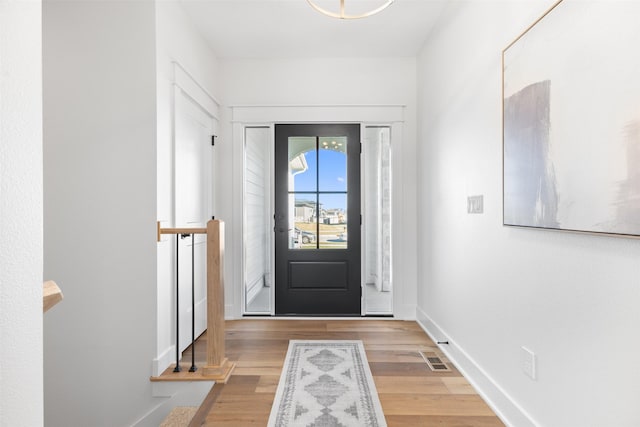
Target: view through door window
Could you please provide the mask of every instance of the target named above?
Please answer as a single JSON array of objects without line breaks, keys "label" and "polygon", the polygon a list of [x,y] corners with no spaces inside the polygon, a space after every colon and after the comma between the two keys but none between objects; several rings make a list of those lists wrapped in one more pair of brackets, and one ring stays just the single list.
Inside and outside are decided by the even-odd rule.
[{"label": "view through door window", "polygon": [[289,162],[289,249],[348,249],[347,216],[347,138],[343,136],[336,137],[290,137],[288,142]]}]

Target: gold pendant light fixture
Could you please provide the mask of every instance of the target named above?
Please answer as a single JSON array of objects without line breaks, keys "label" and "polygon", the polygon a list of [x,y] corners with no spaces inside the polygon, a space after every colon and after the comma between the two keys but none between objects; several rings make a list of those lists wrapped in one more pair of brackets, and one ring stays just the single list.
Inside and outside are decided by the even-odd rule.
[{"label": "gold pendant light fixture", "polygon": [[[339,1],[339,11],[334,11],[328,10],[319,6],[316,4],[317,0],[307,0],[310,6],[317,11],[325,15],[335,18],[348,20],[349,19],[358,19],[368,17],[376,14],[380,12],[385,9],[392,4],[396,0],[385,0],[382,5],[367,12],[356,14],[347,14],[345,4],[346,0],[336,0],[337,3]],[[351,0],[352,2],[355,0]]]}]

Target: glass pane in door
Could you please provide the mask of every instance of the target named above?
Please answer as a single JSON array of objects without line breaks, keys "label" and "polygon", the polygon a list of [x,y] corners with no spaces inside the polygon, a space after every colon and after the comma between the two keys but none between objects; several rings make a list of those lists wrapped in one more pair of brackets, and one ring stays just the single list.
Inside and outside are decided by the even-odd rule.
[{"label": "glass pane in door", "polygon": [[337,191],[346,193],[347,189],[347,142],[345,137],[320,137],[319,140],[318,167],[319,165],[318,187],[321,192]]},{"label": "glass pane in door", "polygon": [[289,137],[288,142],[289,179],[288,226],[288,249],[347,249],[347,203],[348,197],[347,184],[347,138],[343,136]]},{"label": "glass pane in door", "polygon": [[319,196],[320,204],[320,219],[321,223],[319,225],[320,231],[319,235],[320,239],[319,249],[348,249],[347,220],[347,192],[343,193],[321,193]]},{"label": "glass pane in door", "polygon": [[289,249],[317,249],[318,240],[317,219],[317,204],[315,194],[302,193],[289,196],[290,209],[293,213],[293,227],[289,227]]},{"label": "glass pane in door", "polygon": [[313,192],[317,191],[317,150],[316,137],[291,137],[289,140],[289,192]]}]

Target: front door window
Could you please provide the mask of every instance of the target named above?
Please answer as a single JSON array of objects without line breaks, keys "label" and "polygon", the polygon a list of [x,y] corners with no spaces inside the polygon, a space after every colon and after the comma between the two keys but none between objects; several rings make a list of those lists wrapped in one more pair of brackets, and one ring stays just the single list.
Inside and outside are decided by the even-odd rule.
[{"label": "front door window", "polygon": [[347,214],[348,186],[347,177],[347,138],[343,136],[325,137],[295,137],[288,137],[289,183],[288,187],[289,203],[289,249],[348,249]]}]

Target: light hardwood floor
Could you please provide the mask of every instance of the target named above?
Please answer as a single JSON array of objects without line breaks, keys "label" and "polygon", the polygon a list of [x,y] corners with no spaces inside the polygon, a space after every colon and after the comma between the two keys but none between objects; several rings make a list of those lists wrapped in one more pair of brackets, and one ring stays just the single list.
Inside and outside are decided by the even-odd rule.
[{"label": "light hardwood floor", "polygon": [[[297,320],[248,319],[226,322],[226,345],[228,358],[237,364],[228,384],[215,386],[191,425],[216,427],[266,426],[290,339],[359,339],[363,341],[388,426],[449,426],[454,427],[471,426],[476,427],[499,426],[504,425],[451,363],[451,372],[431,372],[418,351],[436,352],[444,361],[448,361],[417,323],[391,320]],[[196,345],[196,360],[204,361],[206,344],[203,336]],[[184,371],[190,367],[190,353],[188,349],[183,356]]]}]

